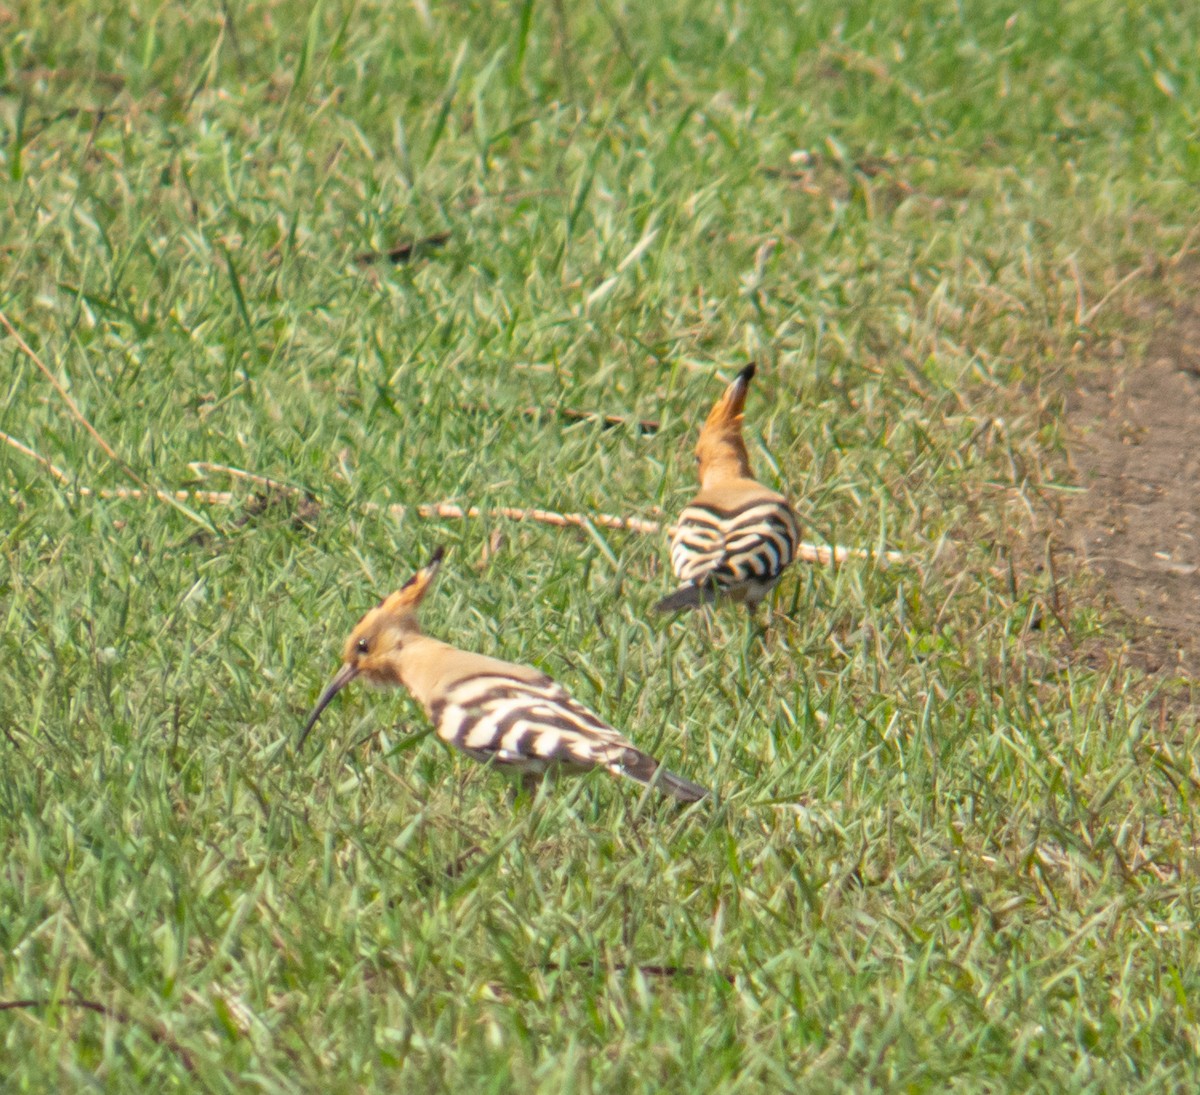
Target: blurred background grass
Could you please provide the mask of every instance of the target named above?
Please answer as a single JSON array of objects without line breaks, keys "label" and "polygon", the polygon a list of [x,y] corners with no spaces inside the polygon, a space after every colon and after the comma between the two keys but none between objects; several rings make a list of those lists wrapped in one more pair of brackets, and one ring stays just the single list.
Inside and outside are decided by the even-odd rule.
[{"label": "blurred background grass", "polygon": [[[9,1086],[397,1089],[698,1090],[991,1087],[1132,1090],[1184,1083],[1195,1074],[1194,716],[1171,716],[1110,651],[1120,642],[1083,580],[1045,567],[1044,525],[1068,479],[1061,410],[1074,371],[1145,341],[1148,308],[1172,299],[1196,217],[1199,15],[1180,5],[1103,3],[595,4],[304,5],[230,2],[207,12],[179,3],[0,5],[0,307],[129,467],[156,488],[235,490],[232,505],[169,505],[79,493],[132,486],[9,336],[0,429],[64,470],[67,486],[12,446],[0,447],[2,542],[0,997],[48,1003],[0,1013]],[[562,785],[531,809],[512,809],[502,778],[417,737],[424,717],[402,698],[349,691],[321,725],[321,748],[298,758],[287,748],[356,618],[444,542],[453,550],[425,617],[428,630],[459,644],[540,665],[683,774],[716,787],[720,802],[685,814],[600,778]],[[647,609],[667,588],[661,540],[620,532],[380,516],[371,506],[444,500],[651,516],[673,512],[694,490],[693,430],[735,365],[762,362],[747,414],[753,458],[764,479],[794,497],[811,538],[906,552],[911,566],[795,567],[780,589],[765,646],[734,611],[662,625]],[[194,470],[196,460],[226,464],[290,484],[312,501]],[[654,432],[523,412],[570,407],[660,423]],[[400,264],[361,257],[447,233]]]}]

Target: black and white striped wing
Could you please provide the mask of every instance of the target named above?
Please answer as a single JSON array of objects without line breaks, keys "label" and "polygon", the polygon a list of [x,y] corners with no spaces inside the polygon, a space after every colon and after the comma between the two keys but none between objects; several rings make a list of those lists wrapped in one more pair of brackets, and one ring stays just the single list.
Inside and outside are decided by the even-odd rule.
[{"label": "black and white striped wing", "polygon": [[513,766],[527,773],[540,773],[555,764],[580,770],[600,766],[624,775],[627,767],[637,768],[641,755],[623,737],[549,678],[527,681],[495,674],[482,674],[454,683],[430,709],[440,738],[478,760]]},{"label": "black and white striped wing", "polygon": [[723,510],[709,505],[693,504],[683,510],[672,540],[671,557],[674,572],[681,581],[698,586],[714,586],[719,590],[729,590],[751,583],[768,587],[775,582],[794,557],[800,538],[798,523],[789,505],[780,498],[753,501],[735,510]]}]

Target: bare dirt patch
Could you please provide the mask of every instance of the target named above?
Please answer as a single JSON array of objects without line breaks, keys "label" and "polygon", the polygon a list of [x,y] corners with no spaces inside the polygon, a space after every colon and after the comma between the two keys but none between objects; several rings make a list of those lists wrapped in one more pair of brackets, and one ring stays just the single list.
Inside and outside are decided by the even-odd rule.
[{"label": "bare dirt patch", "polygon": [[1070,452],[1079,485],[1087,490],[1071,498],[1063,508],[1065,545],[1084,566],[1102,575],[1107,590],[1129,621],[1128,661],[1149,673],[1200,678],[1200,306],[1190,302],[1178,307],[1154,333],[1143,358],[1123,361],[1079,375],[1067,402],[1067,419],[1075,438]]}]

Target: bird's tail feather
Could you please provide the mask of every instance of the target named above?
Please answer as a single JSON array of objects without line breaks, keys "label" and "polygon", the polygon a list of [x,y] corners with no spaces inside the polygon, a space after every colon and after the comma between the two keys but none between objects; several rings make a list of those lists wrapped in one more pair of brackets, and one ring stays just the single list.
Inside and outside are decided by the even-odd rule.
[{"label": "bird's tail feather", "polygon": [[689,582],[655,604],[655,611],[661,613],[676,612],[697,607],[701,604],[710,602],[715,599],[716,593],[711,587],[702,587]]}]

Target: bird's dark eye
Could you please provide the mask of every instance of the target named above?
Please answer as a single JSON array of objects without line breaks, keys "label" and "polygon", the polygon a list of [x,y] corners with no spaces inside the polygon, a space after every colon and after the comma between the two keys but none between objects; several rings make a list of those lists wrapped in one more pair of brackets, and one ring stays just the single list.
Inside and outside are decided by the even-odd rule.
[{"label": "bird's dark eye", "polygon": [[357,643],[357,651],[361,654],[367,654],[369,651],[369,641],[365,638],[360,638]]}]

